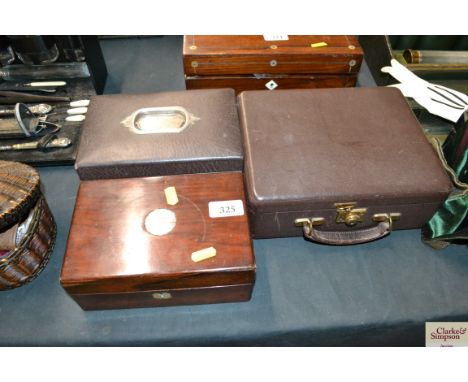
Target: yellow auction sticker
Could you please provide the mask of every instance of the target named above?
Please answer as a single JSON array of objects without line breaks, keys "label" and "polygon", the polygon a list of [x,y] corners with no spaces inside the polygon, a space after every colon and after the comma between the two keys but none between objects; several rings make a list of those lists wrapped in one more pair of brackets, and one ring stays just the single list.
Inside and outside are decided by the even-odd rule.
[{"label": "yellow auction sticker", "polygon": [[468,345],[468,322],[426,322],[426,346],[429,347],[460,347],[458,346],[467,347]]},{"label": "yellow auction sticker", "polygon": [[325,42],[319,42],[317,43],[313,43],[309,45],[313,48],[325,47],[329,45]]}]

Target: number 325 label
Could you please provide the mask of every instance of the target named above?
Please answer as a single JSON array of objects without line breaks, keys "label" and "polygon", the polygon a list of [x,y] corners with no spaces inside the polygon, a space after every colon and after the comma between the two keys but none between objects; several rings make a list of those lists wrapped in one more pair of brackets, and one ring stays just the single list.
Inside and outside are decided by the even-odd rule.
[{"label": "number 325 label", "polygon": [[239,216],[244,215],[244,208],[242,200],[231,200],[227,201],[213,201],[208,203],[209,212],[209,216],[212,218]]}]

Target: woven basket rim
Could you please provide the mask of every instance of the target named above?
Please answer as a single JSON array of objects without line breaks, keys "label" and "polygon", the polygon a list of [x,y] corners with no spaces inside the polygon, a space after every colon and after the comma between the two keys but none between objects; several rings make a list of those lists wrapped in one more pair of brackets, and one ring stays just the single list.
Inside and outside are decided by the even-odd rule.
[{"label": "woven basket rim", "polygon": [[47,226],[49,230],[48,232],[49,236],[46,244],[47,248],[38,267],[28,276],[24,279],[8,286],[0,285],[0,292],[17,288],[30,282],[36,278],[48,264],[55,245],[57,230],[56,223],[44,197],[41,197],[34,209],[34,216],[31,224],[28,228],[26,235],[22,239],[20,245],[9,253],[4,261],[0,261],[0,276],[5,268],[17,262],[19,257],[23,255],[25,251],[30,251],[31,242],[36,234],[40,224],[44,224],[43,219],[48,215],[53,224]]},{"label": "woven basket rim", "polygon": [[[15,187],[15,181],[9,182],[9,180],[19,177],[25,179],[24,185],[25,185],[29,188],[25,190],[18,185],[20,197],[15,196],[14,201],[16,203],[11,203],[11,199],[7,200],[7,202],[0,204],[3,210],[0,214],[0,232],[4,231],[20,221],[33,208],[41,193],[40,186],[40,178],[38,172],[32,167],[22,163],[0,160],[0,191],[3,185],[8,183],[11,187]],[[10,174],[10,178],[6,176]],[[10,204],[6,206],[5,204]]]}]

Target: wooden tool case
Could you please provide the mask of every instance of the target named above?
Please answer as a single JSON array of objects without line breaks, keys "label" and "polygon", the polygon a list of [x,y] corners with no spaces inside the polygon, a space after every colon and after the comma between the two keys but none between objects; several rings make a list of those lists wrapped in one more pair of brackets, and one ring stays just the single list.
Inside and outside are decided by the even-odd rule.
[{"label": "wooden tool case", "polygon": [[[240,172],[201,174],[125,179],[86,181],[81,182],[74,213],[61,275],[61,284],[83,309],[109,309],[245,301],[250,299],[255,277],[255,265],[246,213],[242,176]],[[196,262],[198,255],[213,255],[213,248],[217,255]]]},{"label": "wooden tool case", "polygon": [[266,90],[297,88],[350,87],[355,85],[363,55],[357,39],[353,36],[325,36],[321,35],[295,36],[229,35],[207,36],[185,35],[183,49],[184,67],[187,89],[231,87],[238,93],[244,90]]}]

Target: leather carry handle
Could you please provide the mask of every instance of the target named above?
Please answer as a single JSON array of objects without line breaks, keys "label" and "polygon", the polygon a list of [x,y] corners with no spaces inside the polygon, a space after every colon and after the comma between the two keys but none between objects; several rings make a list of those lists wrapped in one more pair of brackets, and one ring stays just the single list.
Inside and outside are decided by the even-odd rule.
[{"label": "leather carry handle", "polygon": [[296,225],[303,224],[303,233],[305,238],[320,243],[334,245],[348,245],[364,243],[379,239],[388,235],[391,233],[394,219],[399,217],[399,214],[390,214],[385,213],[381,214],[375,214],[372,219],[378,224],[374,227],[351,231],[323,231],[317,230],[314,226],[323,224],[325,220],[322,218],[314,218],[298,219],[295,221]]}]

